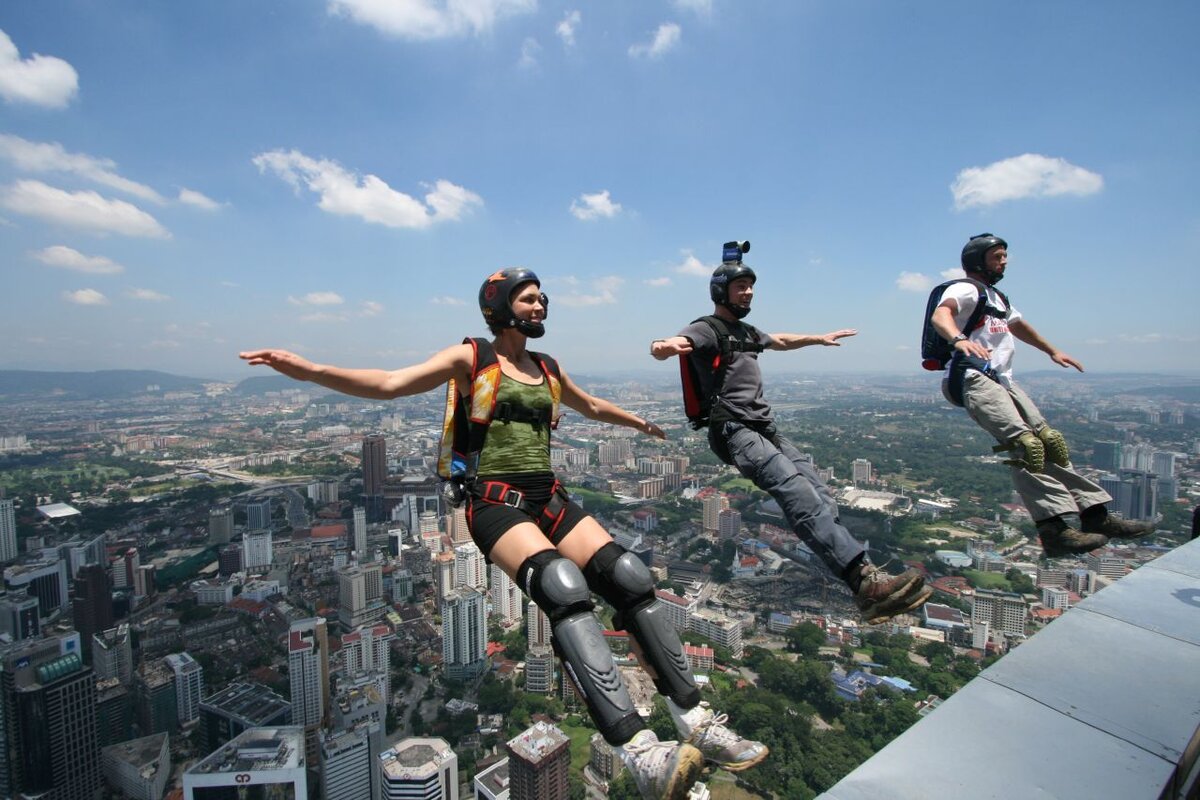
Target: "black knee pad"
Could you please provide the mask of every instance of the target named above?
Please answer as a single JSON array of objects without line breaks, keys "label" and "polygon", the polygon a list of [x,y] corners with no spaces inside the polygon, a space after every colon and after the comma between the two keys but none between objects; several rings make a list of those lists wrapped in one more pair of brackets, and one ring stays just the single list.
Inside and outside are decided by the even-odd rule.
[{"label": "black knee pad", "polygon": [[552,624],[575,614],[590,612],[594,609],[587,583],[582,573],[574,563],[560,555],[557,550],[549,549],[535,554],[524,561],[518,571],[518,580],[525,593],[546,613]]},{"label": "black knee pad", "polygon": [[[636,557],[614,542],[609,542],[597,551],[585,566],[584,572],[589,588],[615,608],[619,619],[627,611],[652,604],[655,600],[654,579],[648,568]],[[617,627],[624,627],[619,622]]]},{"label": "black knee pad", "polygon": [[668,620],[666,609],[657,604],[653,576],[643,563],[616,543],[610,542],[600,549],[585,566],[589,587],[617,609],[614,624],[617,628],[626,630],[637,642],[654,676],[655,688],[684,708],[694,707],[699,701],[700,695],[691,673],[678,633]]}]

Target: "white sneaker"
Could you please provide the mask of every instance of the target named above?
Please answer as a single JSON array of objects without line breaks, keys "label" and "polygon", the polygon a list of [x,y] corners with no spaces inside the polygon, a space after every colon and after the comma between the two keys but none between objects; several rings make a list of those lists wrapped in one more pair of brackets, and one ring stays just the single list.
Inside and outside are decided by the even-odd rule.
[{"label": "white sneaker", "polygon": [[762,743],[742,738],[725,725],[728,720],[727,714],[716,714],[707,703],[702,703],[675,718],[681,737],[698,748],[706,760],[711,761],[727,771],[738,772],[759,764],[768,756],[769,748]]},{"label": "white sneaker", "polygon": [[690,744],[672,741],[660,742],[652,730],[644,729],[636,734],[633,739],[621,748],[622,758],[645,800],[686,800],[703,767],[703,758],[700,752]]}]

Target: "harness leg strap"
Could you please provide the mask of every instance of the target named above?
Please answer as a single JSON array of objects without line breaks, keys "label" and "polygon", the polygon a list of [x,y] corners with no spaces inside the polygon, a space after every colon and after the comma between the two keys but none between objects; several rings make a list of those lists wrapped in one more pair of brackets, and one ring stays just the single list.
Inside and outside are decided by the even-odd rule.
[{"label": "harness leg strap", "polygon": [[593,606],[586,581],[576,565],[553,550],[545,550],[527,558],[518,571],[518,580],[525,591],[547,615],[551,623],[553,648],[583,699],[591,717],[606,740],[615,747],[628,742],[644,725],[617,670],[610,648],[604,639],[600,625],[592,612]]},{"label": "harness leg strap", "polygon": [[649,570],[641,561],[614,542],[609,542],[596,552],[585,568],[588,585],[618,611],[613,626],[625,629],[634,638],[654,675],[654,683],[659,692],[684,709],[696,707],[700,700],[700,692],[694,680],[677,631],[667,618],[667,609],[658,604],[654,591],[654,582]]}]

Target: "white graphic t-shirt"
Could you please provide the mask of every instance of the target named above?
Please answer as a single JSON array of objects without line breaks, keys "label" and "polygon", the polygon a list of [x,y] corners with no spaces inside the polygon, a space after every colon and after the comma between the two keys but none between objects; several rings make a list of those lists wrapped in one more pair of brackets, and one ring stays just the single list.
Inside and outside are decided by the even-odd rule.
[{"label": "white graphic t-shirt", "polygon": [[[1015,349],[1015,338],[1009,331],[1009,322],[1020,319],[1020,314],[1013,306],[1009,311],[1007,319],[986,314],[982,318],[978,327],[972,331],[964,331],[970,339],[991,351],[990,364],[1003,384],[1010,384],[1012,377],[1012,362]],[[954,300],[958,306],[954,316],[955,324],[962,330],[978,303],[978,288],[972,283],[964,281],[952,285],[946,289],[941,301]],[[1005,311],[1005,303],[994,289],[986,287],[987,303],[1000,311]]]}]

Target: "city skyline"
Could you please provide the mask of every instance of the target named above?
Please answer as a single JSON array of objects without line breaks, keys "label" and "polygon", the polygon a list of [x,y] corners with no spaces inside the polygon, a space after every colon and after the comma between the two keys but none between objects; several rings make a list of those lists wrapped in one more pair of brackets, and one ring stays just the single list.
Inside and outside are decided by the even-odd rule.
[{"label": "city skyline", "polygon": [[[1054,6],[744,6],[713,0],[591,7],[517,0],[383,6],[366,0],[328,0],[280,7],[156,5],[114,14],[82,2],[65,2],[52,13],[34,3],[8,4],[0,14],[0,257],[8,290],[0,304],[0,331],[10,343],[0,368],[68,370],[143,368],[224,380],[240,374],[237,350],[287,346],[319,361],[398,368],[484,329],[474,305],[479,282],[498,267],[520,264],[538,271],[552,300],[544,346],[575,373],[632,367],[668,376],[674,366],[650,361],[645,345],[709,310],[704,283],[726,239],[751,239],[747,260],[761,276],[751,322],[768,331],[818,332],[855,326],[861,333],[840,347],[763,358],[767,370],[918,372],[917,331],[927,289],[956,267],[958,251],[969,235],[990,229],[1011,242],[1010,272],[1002,288],[1047,338],[1097,372],[1180,369],[1196,339],[1187,305],[1200,282],[1173,266],[1197,244],[1195,136],[1197,55],[1185,38],[1200,10],[1184,3],[1146,11],[1113,2]],[[1017,375],[1053,367],[1041,353],[1022,347]],[[1148,286],[1177,286],[1162,299]]]}]

